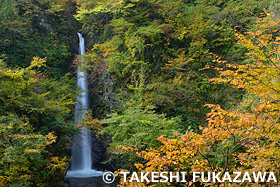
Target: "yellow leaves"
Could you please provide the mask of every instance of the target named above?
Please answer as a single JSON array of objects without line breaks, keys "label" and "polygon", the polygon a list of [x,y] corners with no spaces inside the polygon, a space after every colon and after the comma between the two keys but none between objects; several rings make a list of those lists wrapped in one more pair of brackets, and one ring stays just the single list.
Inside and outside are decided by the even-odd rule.
[{"label": "yellow leaves", "polygon": [[[279,121],[280,103],[280,71],[279,56],[277,50],[279,46],[274,51],[272,46],[279,45],[272,42],[280,40],[279,37],[274,38],[272,34],[277,29],[271,27],[277,26],[276,22],[272,22],[264,18],[257,23],[259,24],[255,32],[249,32],[245,35],[236,34],[240,44],[247,48],[249,52],[246,54],[251,63],[240,65],[230,64],[226,66],[227,70],[221,72],[221,78],[210,79],[214,83],[229,83],[239,88],[241,88],[254,97],[244,100],[239,109],[227,111],[218,106],[210,104],[204,105],[212,109],[207,116],[208,126],[200,128],[200,134],[195,132],[189,132],[183,135],[177,135],[176,138],[169,138],[165,136],[161,136],[156,139],[163,145],[150,149],[136,153],[148,162],[145,164],[136,164],[135,166],[139,171],[158,170],[162,171],[171,170],[175,168],[181,171],[185,171],[190,168],[192,171],[229,170],[245,171],[252,170],[258,171],[265,170],[276,171],[279,166],[280,161],[279,140],[279,133],[280,125]],[[175,65],[182,65],[186,60],[182,53],[182,58],[168,63]],[[216,57],[215,62],[225,63]]]},{"label": "yellow leaves", "polygon": [[179,54],[178,58],[170,59],[168,61],[168,63],[167,63],[165,68],[168,69],[174,69],[181,70],[185,70],[184,66],[193,61],[193,58],[190,56],[192,55],[186,56],[185,51],[183,51]]},{"label": "yellow leaves", "polygon": [[255,35],[257,35],[257,36],[263,33],[261,32],[263,31],[259,30],[257,31],[256,31]]},{"label": "yellow leaves", "polygon": [[23,77],[24,70],[23,69],[21,70],[12,70],[1,67],[0,72],[0,77],[4,76],[9,77],[15,80],[21,80]]},{"label": "yellow leaves", "polygon": [[[98,3],[94,2],[88,2],[82,3],[81,2],[82,6],[78,12],[77,18],[79,19],[83,19],[85,15],[95,12],[96,13],[104,12],[102,13],[108,12],[112,12],[121,11],[128,8],[135,6],[135,4],[131,3],[126,4],[123,0],[117,0],[119,1],[113,0],[109,0],[105,2],[101,2],[99,1]],[[88,7],[93,7],[91,6],[95,5],[93,9],[88,9]],[[135,0],[131,2],[136,2],[139,0]]]},{"label": "yellow leaves", "polygon": [[[269,20],[269,26],[272,27],[276,26],[279,22],[280,21],[275,21],[271,20],[270,22]],[[272,31],[274,32],[278,31],[276,30],[277,31]]]},{"label": "yellow leaves", "polygon": [[33,132],[31,127],[28,122],[28,118],[20,118],[13,114],[5,116],[0,116],[0,126],[1,146],[6,148],[1,149],[2,156],[1,154],[0,167],[3,169],[0,173],[0,187],[3,183],[5,187],[6,186],[12,186],[20,183],[24,186],[28,186],[32,177],[40,176],[40,172],[46,171],[46,163],[49,162],[45,158],[47,152],[46,147],[51,144],[55,142],[56,136],[52,133],[45,135],[38,133]]},{"label": "yellow leaves", "polygon": [[[38,68],[45,66],[46,58],[40,59],[42,58],[36,57],[34,57],[32,61],[30,66],[29,66],[24,69],[16,69],[12,70],[7,68],[5,64],[1,63],[0,64],[0,78],[3,77],[7,77],[11,78],[11,81],[14,81],[16,85],[17,84],[22,80],[28,75],[28,76],[32,75],[36,73],[33,69],[37,67]],[[23,83],[22,87],[23,89],[26,85],[27,87],[28,82],[27,83]],[[28,80],[31,81],[32,81],[32,79]]]},{"label": "yellow leaves", "polygon": [[118,144],[117,149],[122,149],[126,152],[134,153],[133,152],[137,149],[135,148],[134,150],[134,148],[121,145],[119,145]]},{"label": "yellow leaves", "polygon": [[66,157],[61,158],[57,156],[53,157],[51,157],[50,162],[47,167],[48,168],[50,173],[60,172],[65,173],[67,169],[69,161],[69,159],[70,158]]},{"label": "yellow leaves", "polygon": [[51,132],[46,135],[47,140],[46,144],[49,145],[56,142],[56,137],[53,132]]},{"label": "yellow leaves", "polygon": [[102,128],[102,125],[98,119],[95,119],[92,117],[93,115],[92,111],[87,112],[85,115],[84,113],[85,117],[77,126],[79,128],[87,127],[94,131],[99,130]]},{"label": "yellow leaves", "polygon": [[[220,71],[222,77],[210,80],[215,83],[223,82],[227,82],[245,90],[249,93],[253,94],[259,98],[258,104],[257,102],[250,112],[244,112],[236,111],[224,112],[221,108],[210,105],[211,111],[208,115],[208,126],[202,129],[202,136],[212,144],[220,142],[223,148],[242,145],[245,149],[246,153],[236,153],[237,158],[236,162],[244,166],[254,168],[255,170],[263,168],[274,170],[276,163],[279,159],[272,164],[270,159],[279,153],[274,149],[279,137],[277,134],[279,127],[279,121],[278,123],[280,103],[274,101],[279,99],[280,88],[278,84],[280,75],[279,70],[279,58],[273,50],[269,52],[269,56],[266,56],[266,52],[261,49],[264,47],[270,48],[270,46],[275,45],[271,34],[267,34],[269,27],[275,26],[276,22],[269,22],[270,26],[265,22],[260,22],[265,29],[247,33],[252,39],[248,39],[244,36],[238,35],[239,43],[246,47],[249,51],[248,55],[254,56],[257,61],[256,63],[243,65],[228,65],[227,68],[233,68],[233,70]],[[254,101],[250,99],[240,103],[246,107],[250,106]],[[252,42],[256,39],[257,43]],[[271,30],[273,33],[277,30]],[[262,162],[259,161],[261,157]],[[234,140],[232,143],[230,140]],[[270,146],[265,146],[266,144]]]},{"label": "yellow leaves", "polygon": [[41,151],[37,149],[27,149],[25,150],[24,151],[24,152],[29,153],[39,153]]},{"label": "yellow leaves", "polygon": [[135,164],[135,167],[138,169],[140,169],[144,167],[144,165],[142,164]]},{"label": "yellow leaves", "polygon": [[12,135],[14,141],[23,142],[23,145],[30,147],[24,150],[26,153],[32,153],[39,152],[44,149],[47,145],[54,144],[52,143],[56,142],[56,136],[51,132],[46,135],[45,136],[40,134],[18,134]]},{"label": "yellow leaves", "polygon": [[46,58],[34,57],[33,56],[33,60],[31,61],[31,65],[26,69],[31,69],[36,67],[40,68],[41,66],[45,66],[45,65],[47,59]]}]

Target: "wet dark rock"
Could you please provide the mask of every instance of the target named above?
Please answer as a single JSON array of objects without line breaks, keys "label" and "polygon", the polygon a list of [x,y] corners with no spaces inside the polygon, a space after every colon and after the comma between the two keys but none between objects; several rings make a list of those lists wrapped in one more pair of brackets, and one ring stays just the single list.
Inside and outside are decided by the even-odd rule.
[{"label": "wet dark rock", "polygon": [[103,180],[102,177],[95,177],[91,178],[69,178],[65,179],[65,184],[69,186],[67,187],[116,187],[118,183],[118,180],[117,180],[110,184],[106,184]]},{"label": "wet dark rock", "polygon": [[92,157],[93,159],[92,168],[97,170],[104,171],[114,171],[116,170],[112,163],[108,162],[110,156],[109,155],[107,151],[108,145],[106,142],[106,137],[101,136],[99,137],[93,137],[92,140]]}]

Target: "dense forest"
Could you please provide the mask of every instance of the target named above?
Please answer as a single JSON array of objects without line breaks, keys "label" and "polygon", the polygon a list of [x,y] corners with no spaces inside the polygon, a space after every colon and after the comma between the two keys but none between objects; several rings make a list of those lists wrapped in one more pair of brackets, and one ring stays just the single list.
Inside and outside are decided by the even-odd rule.
[{"label": "dense forest", "polygon": [[[0,0],[0,186],[65,186],[63,180],[70,163],[73,136],[84,126],[90,127],[95,144],[93,147],[102,151],[93,153],[95,160],[92,167],[101,170],[112,170],[120,179],[120,186],[220,186],[221,182],[208,182],[167,183],[125,182],[118,173],[122,171],[146,172],[151,171],[185,171],[190,179],[194,171],[233,172],[237,171],[246,172],[273,172],[280,181],[280,20],[279,16],[280,4],[279,0],[90,0]],[[78,60],[78,32],[82,33],[86,41],[86,53],[84,57],[84,67],[88,73],[90,108],[85,119],[77,127],[74,123],[74,114],[76,99],[81,91],[77,86],[76,79]],[[240,183],[226,183],[222,186],[279,186],[279,183],[253,183],[247,181]]]}]

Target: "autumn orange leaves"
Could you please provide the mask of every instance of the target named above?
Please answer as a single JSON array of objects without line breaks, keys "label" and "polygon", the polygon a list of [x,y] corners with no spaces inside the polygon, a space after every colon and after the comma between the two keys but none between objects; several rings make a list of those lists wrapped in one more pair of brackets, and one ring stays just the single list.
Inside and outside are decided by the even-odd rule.
[{"label": "autumn orange leaves", "polygon": [[[161,142],[161,146],[138,152],[132,149],[125,149],[133,152],[146,161],[145,164],[134,164],[139,172],[164,171],[187,171],[187,177],[191,177],[193,172],[204,172],[208,171],[217,172],[221,172],[222,177],[228,172],[247,172],[251,173],[256,172],[275,172],[276,177],[279,178],[280,158],[280,125],[279,121],[280,99],[280,69],[279,48],[280,40],[278,32],[279,25],[279,21],[275,21],[268,13],[266,17],[259,18],[251,31],[243,34],[236,34],[239,44],[244,46],[247,49],[246,60],[244,64],[235,64],[231,62],[222,61],[217,57],[217,61],[225,64],[224,69],[220,69],[220,77],[210,80],[213,84],[222,83],[228,83],[239,89],[246,91],[243,102],[237,106],[233,106],[230,110],[224,110],[218,105],[208,104],[204,106],[211,108],[211,112],[207,114],[208,125],[200,128],[199,132],[187,131],[184,135],[177,134],[177,138],[170,139],[166,136],[162,136],[157,139]],[[227,186],[259,186],[259,183],[252,183],[245,181],[242,183],[235,184],[227,182]],[[122,179],[121,186],[144,186],[149,183],[124,183]],[[213,186],[221,184],[219,181],[211,182],[202,185]],[[199,183],[188,182],[183,185],[193,186]],[[269,185],[275,186],[280,185],[274,182]],[[172,186],[174,184],[166,183]]]}]

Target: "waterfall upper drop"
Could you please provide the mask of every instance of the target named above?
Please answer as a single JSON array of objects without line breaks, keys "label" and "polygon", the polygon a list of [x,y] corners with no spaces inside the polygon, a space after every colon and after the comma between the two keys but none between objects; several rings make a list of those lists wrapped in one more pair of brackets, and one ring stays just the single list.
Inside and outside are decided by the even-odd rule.
[{"label": "waterfall upper drop", "polygon": [[[103,175],[103,172],[91,169],[92,167],[92,153],[91,136],[88,128],[82,126],[81,132],[75,135],[74,138],[72,150],[72,161],[70,166],[70,170],[67,171],[66,177],[73,178],[85,178],[90,177],[99,176]],[[75,108],[75,116],[74,120],[75,124],[79,124],[80,121],[84,119],[87,112],[89,108],[88,91],[87,72],[85,69],[80,71],[80,67],[84,65],[82,55],[86,54],[85,53],[85,43],[81,33],[77,33],[79,37],[79,54],[81,55],[79,61],[79,66],[77,74],[77,83],[78,87],[82,90],[80,95],[78,96]]]}]

